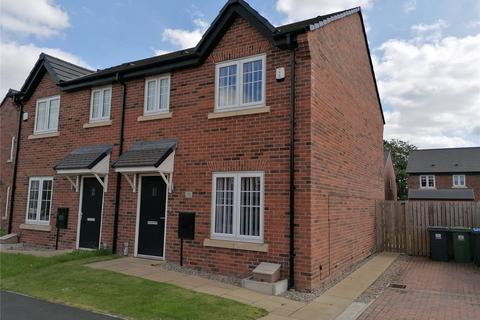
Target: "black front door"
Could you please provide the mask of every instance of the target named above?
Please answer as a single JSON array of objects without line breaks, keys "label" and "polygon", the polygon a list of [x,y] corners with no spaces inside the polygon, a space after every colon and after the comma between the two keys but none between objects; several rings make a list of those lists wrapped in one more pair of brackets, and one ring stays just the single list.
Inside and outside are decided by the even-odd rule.
[{"label": "black front door", "polygon": [[85,248],[98,249],[99,245],[101,218],[103,199],[103,187],[96,178],[84,178],[83,183],[83,189],[81,211],[81,219],[79,243],[79,248]]},{"label": "black front door", "polygon": [[141,184],[140,207],[138,237],[138,248],[137,253],[141,255],[145,255],[163,257],[164,245],[165,223],[166,188],[166,185],[161,176],[143,176]]}]

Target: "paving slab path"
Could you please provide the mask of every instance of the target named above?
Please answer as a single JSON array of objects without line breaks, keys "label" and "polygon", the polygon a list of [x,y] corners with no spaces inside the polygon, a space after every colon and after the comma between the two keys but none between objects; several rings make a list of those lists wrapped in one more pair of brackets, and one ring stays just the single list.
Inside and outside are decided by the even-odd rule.
[{"label": "paving slab path", "polygon": [[159,269],[158,264],[162,262],[130,257],[98,262],[87,265],[93,268],[104,269],[160,282],[168,283],[195,291],[222,297],[265,309],[270,313],[262,320],[312,320],[319,319],[323,320],[336,319],[339,315],[344,317],[351,312],[359,312],[358,306],[352,305],[353,301],[377,279],[390,265],[397,258],[397,254],[382,253],[374,257],[344,279],[328,290],[323,294],[309,303],[295,301],[282,297],[265,295],[230,284],[169,270]]}]

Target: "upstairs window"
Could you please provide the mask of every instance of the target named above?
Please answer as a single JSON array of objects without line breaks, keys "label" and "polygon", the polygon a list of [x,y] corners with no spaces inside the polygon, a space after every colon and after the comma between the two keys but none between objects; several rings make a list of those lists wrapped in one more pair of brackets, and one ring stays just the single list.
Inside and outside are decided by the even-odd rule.
[{"label": "upstairs window", "polygon": [[435,176],[433,175],[423,175],[421,176],[420,177],[420,187],[423,188],[435,188]]},{"label": "upstairs window", "polygon": [[232,61],[224,62],[216,65],[216,77],[215,100],[216,102],[215,107],[216,111],[227,111],[231,109],[246,108],[265,104],[265,79],[266,57],[263,55]]},{"label": "upstairs window", "polygon": [[35,123],[35,128],[34,133],[38,134],[45,133],[56,132],[58,128],[59,108],[60,100],[60,96],[56,96],[37,100]]},{"label": "upstairs window", "polygon": [[107,87],[105,88],[101,88],[92,90],[91,101],[90,123],[91,122],[106,121],[110,119],[111,99],[111,87]]},{"label": "upstairs window", "polygon": [[466,187],[466,182],[465,175],[453,175],[453,187]]},{"label": "upstairs window", "polygon": [[170,84],[170,75],[150,78],[145,81],[145,91],[144,114],[149,115],[169,112],[169,106]]},{"label": "upstairs window", "polygon": [[51,208],[52,199],[52,195],[53,177],[31,177],[29,183],[29,188],[27,208],[27,218],[26,216],[27,223],[45,224],[49,223]]},{"label": "upstairs window", "polygon": [[213,177],[212,216],[212,238],[252,242],[263,242],[263,215],[264,207],[263,203],[264,191],[263,173],[255,172],[241,172],[233,173],[215,173]]}]

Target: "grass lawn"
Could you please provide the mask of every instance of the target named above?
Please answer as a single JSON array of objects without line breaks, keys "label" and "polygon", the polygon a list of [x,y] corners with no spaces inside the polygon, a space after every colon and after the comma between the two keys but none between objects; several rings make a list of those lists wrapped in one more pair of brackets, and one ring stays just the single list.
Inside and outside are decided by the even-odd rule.
[{"label": "grass lawn", "polygon": [[6,235],[7,233],[5,230],[1,229],[0,230],[0,237]]},{"label": "grass lawn", "polygon": [[101,252],[74,252],[69,254],[45,258],[19,254],[0,253],[0,285],[2,289],[23,293],[46,300],[117,315],[128,319],[256,319],[267,314],[266,311],[233,301],[205,294],[198,293],[171,285],[129,276],[113,272],[88,268],[83,264],[111,258],[108,254]]}]

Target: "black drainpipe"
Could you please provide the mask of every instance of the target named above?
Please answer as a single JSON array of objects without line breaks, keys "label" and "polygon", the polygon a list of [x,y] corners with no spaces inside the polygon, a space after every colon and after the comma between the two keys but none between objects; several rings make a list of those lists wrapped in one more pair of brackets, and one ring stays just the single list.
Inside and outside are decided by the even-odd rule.
[{"label": "black drainpipe", "polygon": [[287,40],[288,46],[291,51],[291,73],[290,77],[291,82],[290,95],[290,166],[289,191],[290,219],[289,223],[290,231],[290,246],[289,259],[290,257],[289,266],[290,267],[289,274],[289,288],[291,289],[295,287],[295,213],[295,155],[295,112],[296,92],[295,88],[296,80],[295,65],[296,67],[296,40],[292,34],[287,34]]},{"label": "black drainpipe", "polygon": [[15,140],[16,144],[15,153],[14,164],[12,178],[12,184],[10,192],[10,201],[8,227],[7,233],[10,234],[12,230],[13,215],[13,211],[15,196],[17,176],[18,160],[20,142],[21,130],[23,118],[23,109],[24,107],[22,101],[17,101],[17,97],[13,97],[15,103],[20,107],[20,111],[18,116],[17,129]]},{"label": "black drainpipe", "polygon": [[[113,228],[112,251],[114,255],[117,251],[118,225],[119,217],[120,201],[121,187],[121,183],[122,177],[121,173],[117,173],[115,197],[114,225]],[[127,90],[125,82],[121,78],[120,74],[118,72],[116,75],[116,79],[122,86],[121,114],[120,125],[120,133],[119,140],[118,157],[123,153],[124,137],[125,110]]]}]

